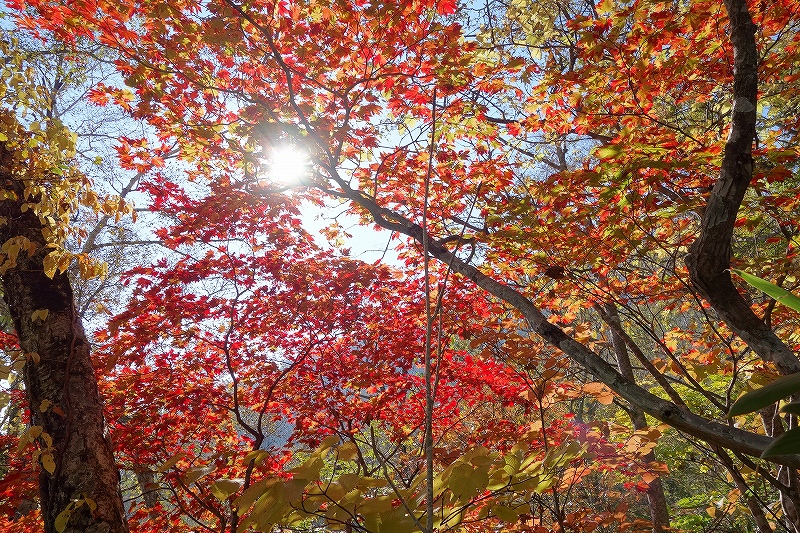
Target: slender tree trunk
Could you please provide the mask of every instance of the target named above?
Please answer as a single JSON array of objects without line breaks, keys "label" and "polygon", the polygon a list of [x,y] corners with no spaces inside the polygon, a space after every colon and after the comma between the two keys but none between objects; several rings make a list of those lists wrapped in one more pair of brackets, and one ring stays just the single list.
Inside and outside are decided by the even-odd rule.
[{"label": "slender tree trunk", "polygon": [[759,533],[774,533],[764,512],[762,505],[755,496],[753,492],[736,466],[727,451],[719,447],[712,448],[730,474],[742,497],[745,501],[749,510],[755,521]]},{"label": "slender tree trunk", "polygon": [[[648,488],[646,493],[649,507],[650,515],[654,533],[661,533],[664,529],[668,529],[670,525],[670,518],[666,498],[660,476],[648,483]],[[612,344],[617,361],[619,371],[624,377],[633,382],[635,378],[625,342],[623,338],[617,333],[616,328],[612,327],[610,329]],[[629,414],[635,430],[643,430],[648,428],[644,412],[634,404],[629,403]],[[605,309],[607,317],[614,322],[616,326],[621,327],[616,307],[612,304],[606,304]],[[649,463],[656,460],[654,452],[650,451],[642,458]]]},{"label": "slender tree trunk", "polygon": [[[44,459],[39,479],[41,504],[46,533],[54,533],[59,530],[69,533],[128,533],[119,485],[119,476],[110,444],[104,433],[104,420],[88,343],[81,322],[75,311],[70,283],[65,274],[57,274],[52,279],[44,274],[43,260],[49,251],[43,232],[43,224],[33,209],[21,210],[22,205],[37,200],[24,198],[25,183],[20,177],[20,164],[13,153],[0,143],[0,181],[5,194],[0,201],[0,216],[6,221],[0,228],[0,245],[17,236],[24,236],[36,248],[30,253],[21,250],[16,258],[16,264],[1,275],[3,294],[10,310],[21,347],[28,359],[23,373],[32,426],[41,426],[43,434],[35,441]],[[50,456],[54,461],[53,473],[46,468]]]}]

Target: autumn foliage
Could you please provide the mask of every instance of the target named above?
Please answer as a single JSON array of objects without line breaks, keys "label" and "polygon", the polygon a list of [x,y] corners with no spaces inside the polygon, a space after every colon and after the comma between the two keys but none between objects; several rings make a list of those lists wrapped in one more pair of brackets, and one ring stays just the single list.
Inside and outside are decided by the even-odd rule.
[{"label": "autumn foliage", "polygon": [[[138,229],[158,251],[120,277],[123,311],[97,317],[93,358],[132,532],[270,530],[277,528],[356,531],[665,531],[697,527],[800,531],[796,455],[763,462],[758,456],[794,419],[764,413],[730,422],[725,415],[741,391],[799,369],[796,315],[731,279],[730,265],[795,289],[797,283],[798,7],[792,0],[756,1],[505,2],[393,1],[54,2],[9,2],[17,27],[71,47],[94,42],[112,57],[118,77],[88,87],[87,98],[99,107],[115,106],[142,125],[141,135],[115,138],[118,165],[137,176]],[[0,524],[9,531],[34,531],[38,513],[19,510],[35,497],[36,476],[43,475],[42,438],[25,436],[31,410],[14,384],[7,403],[17,418],[1,434]],[[355,220],[390,231],[400,259],[384,262],[351,257],[346,232],[337,221],[315,236],[303,228],[309,212],[333,205]],[[293,184],[268,175],[271,149],[288,145],[309,157],[308,173]],[[661,482],[695,474],[688,459],[698,453],[724,475],[703,494]],[[44,264],[51,276],[76,260],[87,278],[100,267],[60,242]],[[130,208],[90,192],[79,197],[83,207],[120,218]],[[61,227],[78,242],[87,236],[67,216]],[[705,498],[702,519],[677,504]],[[3,350],[14,354],[14,336],[9,334]]]}]

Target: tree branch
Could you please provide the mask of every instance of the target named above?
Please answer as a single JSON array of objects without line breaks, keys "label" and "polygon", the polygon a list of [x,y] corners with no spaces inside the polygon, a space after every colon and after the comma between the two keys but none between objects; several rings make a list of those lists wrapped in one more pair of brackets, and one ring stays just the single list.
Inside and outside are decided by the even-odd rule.
[{"label": "tree branch", "polygon": [[733,109],[730,133],[726,143],[720,175],[710,195],[702,222],[700,234],[691,247],[686,259],[692,282],[725,322],[765,361],[773,361],[783,374],[800,372],[800,360],[752,310],[733,284],[729,270],[732,252],[731,243],[738,210],[751,180],[753,171],[752,146],[756,133],[756,109],[758,78],[758,55],[755,42],[756,27],[751,18],[745,0],[726,0],[725,4],[730,22],[731,41],[734,48],[734,76]]}]

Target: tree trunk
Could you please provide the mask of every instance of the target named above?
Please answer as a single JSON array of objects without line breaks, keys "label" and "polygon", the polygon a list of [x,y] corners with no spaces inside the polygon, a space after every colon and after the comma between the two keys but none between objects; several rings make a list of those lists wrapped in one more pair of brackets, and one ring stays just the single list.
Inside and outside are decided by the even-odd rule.
[{"label": "tree trunk", "polygon": [[[654,533],[660,533],[665,529],[669,529],[670,519],[666,498],[660,476],[649,482],[646,494]],[[635,378],[625,342],[614,326],[610,328],[612,344],[620,373],[634,383]],[[643,430],[648,428],[644,411],[634,404],[630,402],[628,411],[635,430]],[[622,328],[619,319],[616,307],[612,304],[606,304],[605,311],[608,319],[615,322],[615,327]],[[654,452],[650,451],[642,459],[648,462],[654,462],[656,458]]]},{"label": "tree trunk", "polygon": [[[15,154],[0,143],[0,179],[5,193],[0,201],[0,216],[6,220],[0,228],[0,245],[17,236],[25,237],[35,248],[31,252],[19,251],[15,264],[2,273],[2,289],[12,317],[21,347],[28,360],[24,370],[24,380],[32,426],[41,426],[43,434],[36,441],[42,463],[39,481],[42,512],[46,533],[64,532],[123,533],[128,532],[119,485],[119,475],[113,456],[111,444],[104,434],[104,420],[88,343],[82,325],[74,307],[72,290],[67,276],[62,273],[50,278],[44,274],[43,258],[51,251],[43,235],[44,226],[34,209],[20,208],[27,202],[36,202],[35,198],[24,198],[25,183],[19,175],[25,171]],[[48,465],[51,456],[55,466]],[[52,449],[47,446],[52,438]]]}]

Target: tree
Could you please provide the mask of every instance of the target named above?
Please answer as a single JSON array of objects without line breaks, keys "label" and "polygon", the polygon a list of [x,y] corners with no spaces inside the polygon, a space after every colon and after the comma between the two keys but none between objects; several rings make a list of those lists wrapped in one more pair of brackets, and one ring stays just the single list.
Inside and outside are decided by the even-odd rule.
[{"label": "tree", "polygon": [[[105,436],[102,410],[86,337],[76,312],[69,280],[64,272],[73,258],[62,246],[70,231],[66,223],[79,202],[95,205],[98,197],[88,189],[86,179],[69,164],[74,152],[74,136],[56,120],[31,121],[23,127],[13,110],[3,108],[0,138],[0,171],[4,185],[2,205],[2,289],[19,343],[14,369],[22,368],[30,425],[20,441],[20,447],[32,446],[32,454],[39,467],[40,503],[47,531],[80,531],[101,527],[108,531],[127,531],[118,482],[118,474],[110,445]],[[41,92],[30,83],[19,52],[4,42],[6,61],[3,77],[7,84],[6,101],[18,109],[40,104]],[[83,260],[81,269],[84,274],[92,273],[98,266]]]},{"label": "tree", "polygon": [[[441,261],[440,284],[452,271],[492,296],[491,313],[500,317],[512,310],[527,323],[517,330],[534,333],[635,408],[699,441],[737,474],[737,463],[750,466],[781,493],[786,529],[798,531],[797,456],[774,457],[776,467],[754,469],[757,458],[782,430],[782,421],[764,412],[768,436],[747,421],[741,428],[723,419],[743,382],[774,370],[786,374],[798,371],[798,359],[783,341],[793,324],[791,316],[766,303],[759,318],[729,276],[732,251],[763,266],[761,276],[792,278],[798,205],[791,192],[796,169],[795,11],[793,3],[728,1],[723,15],[713,3],[614,2],[489,5],[485,12],[447,2],[376,3],[228,2],[213,4],[142,2],[131,8],[66,6],[32,1],[40,15],[23,17],[27,24],[51,29],[67,41],[78,35],[101,40],[120,51],[119,69],[135,92],[115,87],[97,88],[95,100],[112,99],[151,123],[161,144],[130,139],[125,148],[130,166],[158,165],[175,139],[192,180],[214,187],[214,194],[240,202],[243,218],[261,198],[268,206],[282,189],[258,178],[268,146],[285,141],[306,148],[315,168],[287,204],[322,194],[349,201],[355,214],[410,239],[409,252]],[[632,374],[596,339],[602,318],[641,366]],[[754,516],[762,532],[773,528],[753,499]],[[744,476],[735,477],[742,493],[758,496]],[[757,236],[766,232],[775,245],[764,247]],[[709,373],[729,376],[723,385],[708,378]],[[758,84],[765,106],[758,112]],[[616,307],[619,323],[605,310]]]}]

